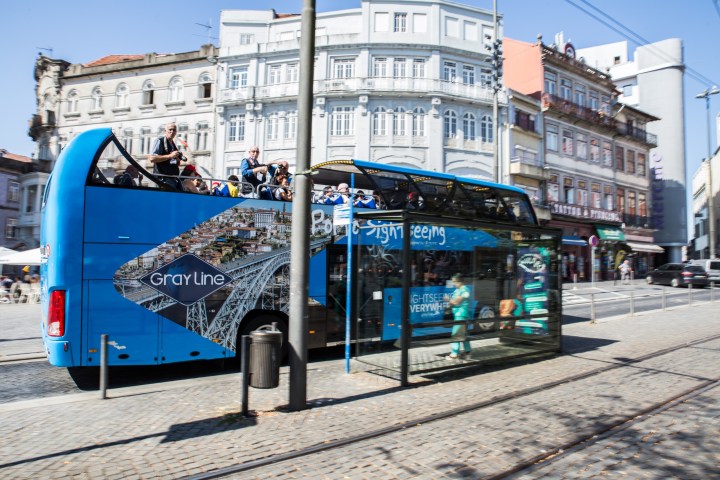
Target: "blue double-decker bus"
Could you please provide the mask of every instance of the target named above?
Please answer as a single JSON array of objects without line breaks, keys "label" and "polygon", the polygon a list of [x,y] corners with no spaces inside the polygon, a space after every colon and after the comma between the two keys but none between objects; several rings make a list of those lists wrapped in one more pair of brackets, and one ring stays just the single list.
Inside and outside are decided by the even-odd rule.
[{"label": "blue double-decker bus", "polygon": [[[78,135],[61,153],[43,194],[41,233],[41,294],[43,339],[50,364],[69,367],[100,365],[100,336],[109,335],[109,365],[144,365],[235,357],[240,336],[275,322],[286,335],[288,328],[292,202],[263,199],[256,189],[239,187],[240,197],[190,193],[172,188],[124,150],[110,129],[96,129]],[[557,237],[540,228],[527,195],[518,188],[443,174],[356,160],[330,161],[313,167],[314,194],[320,199],[324,187],[347,183],[355,186],[349,197],[366,196],[353,228],[333,224],[337,205],[313,202],[310,223],[309,348],[345,343],[347,308],[355,308],[352,342],[391,342],[398,337],[397,278],[412,274],[413,323],[442,322],[442,295],[449,290],[447,281],[458,271],[468,276],[473,292],[473,306],[478,328],[498,332],[502,323],[500,318],[501,300],[537,293],[536,313],[512,327],[517,334],[548,335],[548,292],[558,291],[555,270]],[[393,220],[371,216],[391,212],[409,212],[431,220],[414,225],[411,273],[398,264],[398,232]],[[349,233],[358,262],[350,279],[346,274]],[[420,328],[413,335],[430,336],[449,331],[447,324]],[[117,176],[132,166],[141,174],[130,182],[117,182]],[[348,282],[354,284],[353,305],[345,305]],[[529,279],[518,287],[520,277]]]}]

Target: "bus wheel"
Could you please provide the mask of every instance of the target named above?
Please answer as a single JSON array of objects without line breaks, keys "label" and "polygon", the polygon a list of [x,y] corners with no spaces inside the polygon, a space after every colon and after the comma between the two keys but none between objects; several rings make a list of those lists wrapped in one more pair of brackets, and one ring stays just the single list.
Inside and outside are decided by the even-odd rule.
[{"label": "bus wheel", "polygon": [[288,328],[287,323],[282,317],[274,315],[264,314],[253,318],[243,323],[238,332],[236,354],[238,358],[240,357],[242,341],[242,336],[247,335],[249,336],[253,331],[260,329],[272,330],[272,324],[276,323],[278,328],[283,334],[281,350],[281,361],[284,363],[287,357],[288,347]]}]

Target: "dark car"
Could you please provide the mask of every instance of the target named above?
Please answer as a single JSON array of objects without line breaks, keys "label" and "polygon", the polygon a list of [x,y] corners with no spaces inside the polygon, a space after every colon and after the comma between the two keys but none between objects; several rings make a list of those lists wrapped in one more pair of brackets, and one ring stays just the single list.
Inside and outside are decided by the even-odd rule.
[{"label": "dark car", "polygon": [[677,263],[667,263],[648,273],[646,277],[647,284],[661,284],[670,285],[674,287],[686,286],[690,285],[703,287],[709,284],[708,276],[705,270],[702,266],[689,264]]}]

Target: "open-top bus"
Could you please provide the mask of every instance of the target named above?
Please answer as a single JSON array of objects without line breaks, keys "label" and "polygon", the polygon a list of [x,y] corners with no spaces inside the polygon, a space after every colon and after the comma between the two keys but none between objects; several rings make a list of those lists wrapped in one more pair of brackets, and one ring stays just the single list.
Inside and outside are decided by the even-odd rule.
[{"label": "open-top bus", "polygon": [[[109,335],[109,365],[139,365],[235,357],[240,336],[274,322],[287,334],[289,298],[292,202],[260,199],[255,190],[235,198],[175,191],[126,152],[109,129],[97,129],[80,134],[61,152],[43,195],[41,235],[41,291],[43,339],[50,363],[59,366],[98,366],[101,334]],[[518,299],[530,307],[511,329],[516,336],[552,338],[552,348],[559,349],[559,289],[556,264],[559,233],[540,228],[528,197],[521,189],[467,178],[357,160],[337,160],[313,166],[315,190],[348,182],[372,197],[377,208],[358,208],[352,236],[357,262],[351,278],[347,278],[348,227],[333,225],[335,205],[313,204],[310,223],[309,348],[345,343],[347,282],[354,284],[352,342],[390,345],[398,338],[399,292],[402,278],[409,278],[412,294],[410,320],[418,325],[412,338],[446,337],[450,329],[443,319],[443,294],[449,291],[447,282],[454,273],[466,275],[472,287],[476,332],[497,336],[504,327],[499,317],[503,299]],[[413,214],[411,268],[400,261],[401,237],[397,221],[398,214]],[[141,182],[122,187],[112,180],[130,164],[142,173]]]}]

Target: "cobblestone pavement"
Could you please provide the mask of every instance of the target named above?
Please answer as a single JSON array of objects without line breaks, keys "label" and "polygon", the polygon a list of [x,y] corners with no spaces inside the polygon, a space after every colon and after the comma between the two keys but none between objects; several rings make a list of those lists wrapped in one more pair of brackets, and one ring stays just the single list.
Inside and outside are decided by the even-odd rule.
[{"label": "cobblestone pavement", "polygon": [[[238,375],[225,375],[110,390],[110,400],[100,400],[96,391],[0,405],[0,477],[5,478],[180,478],[381,429],[598,368],[673,346],[720,334],[720,311],[717,304],[698,304],[688,307],[599,321],[595,326],[584,322],[565,326],[566,354],[540,362],[520,364],[501,370],[413,378],[414,388],[399,388],[395,381],[363,372],[343,374],[344,361],[313,363],[308,370],[308,398],[312,409],[290,413],[276,407],[287,404],[287,370],[283,367],[279,389],[250,391],[250,406],[258,415],[244,420],[239,414],[241,390]],[[235,478],[478,478],[499,473],[553,448],[581,440],[600,426],[608,426],[638,411],[718,376],[720,340],[714,340],[496,405],[286,462],[276,463],[236,475]],[[615,474],[629,478],[710,478],[720,467],[717,444],[719,388],[715,388],[606,439],[562,457],[523,478],[610,478]]]}]

